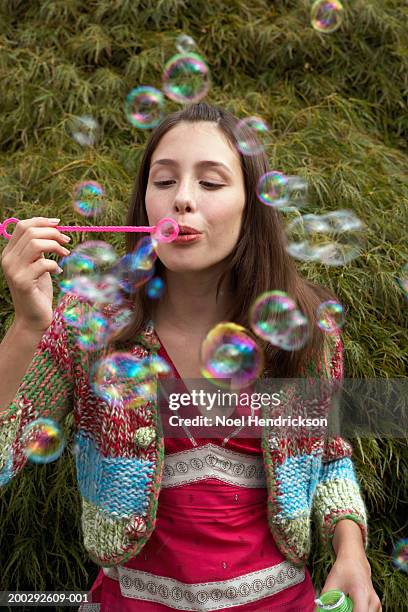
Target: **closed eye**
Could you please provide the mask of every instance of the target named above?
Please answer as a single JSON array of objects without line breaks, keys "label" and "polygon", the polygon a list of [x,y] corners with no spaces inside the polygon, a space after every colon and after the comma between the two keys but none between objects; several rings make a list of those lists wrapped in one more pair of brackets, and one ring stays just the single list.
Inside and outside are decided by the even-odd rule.
[{"label": "closed eye", "polygon": [[[153,183],[156,187],[161,188],[167,188],[171,186],[176,181],[170,180],[166,180],[164,181],[154,181]],[[224,186],[223,184],[219,184],[213,183],[206,181],[201,181],[201,184],[207,189],[211,189],[213,190],[218,189]]]}]

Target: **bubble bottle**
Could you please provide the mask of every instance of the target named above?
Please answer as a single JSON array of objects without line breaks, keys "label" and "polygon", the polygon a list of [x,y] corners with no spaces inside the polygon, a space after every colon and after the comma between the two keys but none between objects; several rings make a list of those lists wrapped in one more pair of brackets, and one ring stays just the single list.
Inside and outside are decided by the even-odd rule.
[{"label": "bubble bottle", "polygon": [[352,612],[353,608],[352,600],[341,591],[335,590],[330,590],[325,593],[320,595],[315,601],[317,605],[316,612],[330,611],[333,612]]}]

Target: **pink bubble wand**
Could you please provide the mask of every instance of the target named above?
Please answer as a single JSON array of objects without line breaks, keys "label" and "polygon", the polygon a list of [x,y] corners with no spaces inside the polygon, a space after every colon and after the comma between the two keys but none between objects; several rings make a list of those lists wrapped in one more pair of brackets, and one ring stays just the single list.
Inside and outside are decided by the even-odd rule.
[{"label": "pink bubble wand", "polygon": [[[160,220],[155,226],[70,226],[54,226],[60,231],[69,232],[73,232],[77,231],[82,232],[140,232],[150,233],[160,242],[171,242],[175,240],[179,233],[179,227],[177,223],[174,219],[165,217]],[[6,239],[10,239],[11,235],[6,230],[9,224],[17,224],[20,220],[16,218],[9,218],[0,224],[0,236],[3,235]]]}]

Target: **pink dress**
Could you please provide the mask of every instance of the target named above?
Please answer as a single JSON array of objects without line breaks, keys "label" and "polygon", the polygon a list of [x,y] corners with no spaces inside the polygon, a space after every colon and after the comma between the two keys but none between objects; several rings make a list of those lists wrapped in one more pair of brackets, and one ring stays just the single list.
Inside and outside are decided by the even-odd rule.
[{"label": "pink dress", "polygon": [[[122,566],[102,569],[91,589],[88,600],[94,603],[80,609],[85,611],[116,612],[163,612],[171,610],[234,612],[315,612],[315,594],[308,568],[298,568],[287,562],[276,546],[267,523],[267,493],[259,438],[243,438],[231,439],[224,445],[221,439],[191,439],[187,438],[165,438],[165,461],[155,529],[140,553]],[[172,367],[175,377],[181,378],[162,344],[159,353]]]}]

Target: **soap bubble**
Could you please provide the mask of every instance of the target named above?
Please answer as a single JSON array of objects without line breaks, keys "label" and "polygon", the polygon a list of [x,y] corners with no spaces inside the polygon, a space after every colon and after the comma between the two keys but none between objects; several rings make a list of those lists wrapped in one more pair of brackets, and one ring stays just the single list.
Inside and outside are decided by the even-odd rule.
[{"label": "soap bubble", "polygon": [[338,29],[342,23],[344,11],[342,3],[338,0],[316,0],[312,6],[311,11],[311,22],[314,29],[322,33],[331,33]]},{"label": "soap bubble", "polygon": [[217,370],[220,374],[228,376],[238,371],[242,365],[243,359],[243,354],[239,347],[232,343],[221,344],[214,352],[213,358],[211,360],[211,366],[218,369]]},{"label": "soap bubble", "polygon": [[318,261],[330,266],[340,266],[346,264],[361,254],[365,239],[363,222],[359,220],[351,210],[339,210],[322,215],[306,214],[289,223],[286,229],[288,240],[287,252],[295,258],[305,261]]},{"label": "soap bubble", "polygon": [[69,130],[72,137],[76,142],[82,146],[93,146],[96,142],[99,136],[99,126],[97,121],[91,116],[87,115],[81,116],[73,116],[69,122]]},{"label": "soap bubble", "polygon": [[301,177],[296,175],[290,176],[291,175],[286,175],[287,184],[288,188],[288,194],[289,200],[288,205],[291,207],[299,208],[303,206],[307,203],[308,199],[308,185],[306,180]]},{"label": "soap bubble", "polygon": [[75,211],[86,217],[94,217],[100,214],[104,210],[106,203],[105,193],[103,187],[98,183],[94,181],[83,181],[77,184],[76,184],[73,190],[73,203]]},{"label": "soap bubble", "polygon": [[128,293],[133,293],[136,289],[144,284],[151,279],[154,274],[155,268],[155,262],[157,258],[157,254],[155,250],[155,242],[148,236],[139,240],[134,251],[126,254],[121,258],[112,271],[116,278],[122,289]]},{"label": "soap bubble", "polygon": [[[203,376],[209,379],[231,379],[231,389],[245,387],[251,384],[261,373],[263,366],[263,354],[259,346],[248,334],[244,327],[234,323],[220,323],[210,330],[203,342],[201,348],[201,372]],[[224,386],[219,380],[215,380],[215,384]]]},{"label": "soap bubble", "polygon": [[13,475],[13,461],[10,447],[6,447],[8,448],[3,449],[3,456],[0,460],[0,487],[6,485],[12,479]]},{"label": "soap bubble", "polygon": [[122,331],[126,327],[130,324],[133,318],[133,310],[124,305],[120,305],[113,314],[109,315],[109,325],[111,334],[116,334]]},{"label": "soap bubble", "polygon": [[88,302],[75,301],[64,308],[62,315],[67,325],[76,329],[76,343],[85,351],[95,350],[104,346],[112,339],[112,337],[129,325],[133,317],[133,311],[124,304],[120,302],[122,296],[119,296],[113,311],[111,309],[111,302],[108,303],[108,313],[104,304],[93,305],[88,297]]},{"label": "soap bubble", "polygon": [[62,316],[66,323],[68,325],[72,327],[81,327],[83,317],[85,313],[84,304],[80,302],[74,302],[67,305],[62,312]]},{"label": "soap bubble", "polygon": [[81,349],[85,351],[92,351],[97,350],[105,346],[108,342],[110,336],[111,330],[108,318],[104,316],[101,312],[95,309],[91,309],[82,317],[81,322],[77,329],[77,334],[75,338],[76,342]]},{"label": "soap bubble", "polygon": [[152,241],[156,240],[158,242],[168,243],[174,241],[177,237],[179,233],[179,225],[174,219],[165,217],[158,222],[152,234]]},{"label": "soap bubble", "polygon": [[204,98],[208,91],[210,85],[209,70],[208,66],[202,57],[195,53],[176,54],[166,63],[163,74],[163,89],[168,98],[174,101],[182,103],[190,103],[197,102]]},{"label": "soap bubble", "polygon": [[396,568],[405,572],[408,572],[408,538],[405,538],[398,541],[395,546],[392,555],[392,560],[393,564]]},{"label": "soap bubble", "polygon": [[120,282],[116,277],[110,274],[97,274],[90,276],[79,275],[60,282],[60,287],[61,291],[71,293],[90,302],[100,304],[108,304],[116,302],[120,299]]},{"label": "soap bubble", "polygon": [[60,266],[64,271],[64,276],[59,285],[62,292],[68,292],[93,302],[110,303],[117,300],[120,287],[119,281],[113,273],[114,267],[118,261],[118,256],[112,246],[102,241],[94,240],[82,243],[76,246],[71,253],[60,261]]},{"label": "soap bubble", "polygon": [[90,374],[90,383],[93,390],[97,395],[109,403],[135,408],[144,403],[156,399],[156,377],[168,374],[170,370],[169,366],[161,357],[154,355],[142,359],[125,352],[114,352],[97,361],[92,367]]},{"label": "soap bubble", "polygon": [[309,327],[307,318],[297,309],[296,304],[285,292],[277,290],[265,292],[258,296],[250,308],[250,324],[252,329],[259,337],[284,350],[290,351],[302,348],[307,342],[309,335]]},{"label": "soap bubble", "polygon": [[408,298],[408,262],[403,268],[398,279],[398,282],[400,286],[403,291],[406,298]]},{"label": "soap bubble", "polygon": [[125,112],[128,120],[134,127],[145,129],[153,128],[159,124],[163,117],[165,99],[161,91],[150,86],[141,86],[131,90],[127,96],[125,102]]},{"label": "soap bubble", "polygon": [[65,444],[63,433],[61,429],[57,423],[51,419],[45,418],[39,418],[30,423],[24,428],[21,439],[24,453],[29,460],[35,463],[49,463],[56,460],[61,454],[64,448]]},{"label": "soap bubble", "polygon": [[184,34],[177,36],[176,43],[176,47],[180,54],[183,54],[193,52],[196,46],[196,44],[194,40],[191,36]]},{"label": "soap bubble", "polygon": [[149,298],[153,299],[157,299],[161,298],[164,292],[164,283],[161,277],[154,277],[149,281],[147,285],[146,292]]},{"label": "soap bubble", "polygon": [[343,327],[345,320],[345,314],[342,305],[333,300],[328,300],[320,304],[317,310],[317,324],[319,328],[328,333],[334,332]]},{"label": "soap bubble", "polygon": [[257,155],[263,151],[267,136],[269,132],[269,128],[265,121],[261,118],[256,116],[252,116],[240,120],[236,125],[234,129],[234,133],[237,143],[237,147],[243,155]]},{"label": "soap bubble", "polygon": [[272,171],[261,176],[258,182],[256,192],[258,199],[263,203],[274,208],[279,208],[288,204],[289,194],[287,178],[281,173],[276,171]]}]

